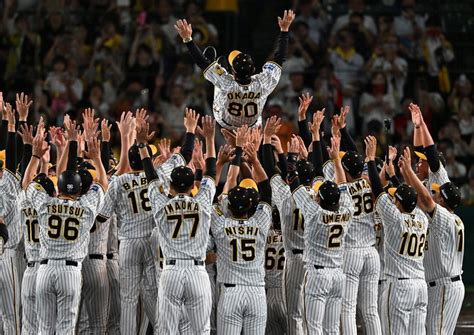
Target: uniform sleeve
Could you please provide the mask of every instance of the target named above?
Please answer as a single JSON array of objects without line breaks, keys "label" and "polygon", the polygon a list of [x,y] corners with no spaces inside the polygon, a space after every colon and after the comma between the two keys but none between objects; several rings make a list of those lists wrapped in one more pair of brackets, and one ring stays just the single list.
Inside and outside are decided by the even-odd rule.
[{"label": "uniform sleeve", "polygon": [[118,178],[114,178],[111,182],[105,195],[102,207],[99,212],[99,215],[105,218],[106,219],[110,218],[115,212],[116,210],[117,199],[118,185]]},{"label": "uniform sleeve", "polygon": [[444,166],[440,163],[439,169],[435,172],[429,171],[429,175],[428,178],[429,182],[428,189],[431,190],[431,185],[432,183],[436,183],[440,185],[442,185],[448,182],[450,182],[447,172]]},{"label": "uniform sleeve", "polygon": [[264,64],[261,72],[255,76],[261,86],[265,90],[265,94],[268,95],[272,92],[277,85],[280,79],[281,73],[281,67],[277,63],[269,61]]},{"label": "uniform sleeve", "polygon": [[39,184],[35,182],[31,182],[27,188],[26,197],[31,203],[34,209],[35,209],[38,213],[40,209],[42,205],[43,205],[49,201],[50,197],[40,184]]},{"label": "uniform sleeve", "polygon": [[398,222],[401,214],[397,207],[392,201],[387,193],[382,193],[376,200],[376,210],[380,215],[382,217],[382,221],[384,225],[389,225]]},{"label": "uniform sleeve", "polygon": [[454,226],[450,227],[449,223],[452,221],[454,222],[451,218],[452,215],[447,209],[443,207],[438,204],[436,204],[434,215],[431,217],[428,215],[430,226],[430,232],[434,233],[436,235],[442,231],[454,228]]},{"label": "uniform sleeve", "polygon": [[219,206],[215,205],[214,207],[213,205],[213,211],[211,217],[211,232],[214,237],[214,238],[218,238],[223,231],[223,230],[225,223],[225,216],[224,214],[219,207]]},{"label": "uniform sleeve", "polygon": [[296,205],[301,211],[305,220],[305,222],[309,222],[317,213],[319,205],[313,200],[308,192],[303,185],[301,186],[293,192],[293,197],[295,201]]},{"label": "uniform sleeve", "polygon": [[88,192],[82,197],[81,198],[81,204],[85,207],[90,209],[93,213],[93,217],[95,218],[98,214],[102,208],[104,204],[104,199],[105,197],[103,188],[98,184],[92,184]]},{"label": "uniform sleeve", "polygon": [[148,193],[150,201],[152,205],[152,207],[155,212],[165,206],[169,199],[162,191],[162,185],[158,180],[154,180],[149,184],[148,189]]},{"label": "uniform sleeve", "polygon": [[352,198],[349,192],[348,186],[345,184],[340,184],[339,188],[341,192],[340,201],[340,208],[342,208],[346,211],[349,211],[352,217],[354,210]]},{"label": "uniform sleeve", "polygon": [[223,90],[227,87],[233,84],[234,81],[231,75],[227,73],[227,71],[221,66],[216,61],[209,65],[207,69],[205,69],[203,73],[205,78],[212,83],[217,87]]},{"label": "uniform sleeve", "polygon": [[170,177],[173,170],[175,167],[186,165],[186,162],[184,158],[181,154],[173,154],[169,159],[156,169],[157,174],[159,179],[163,184],[168,185],[169,185],[170,181]]},{"label": "uniform sleeve", "polygon": [[334,180],[335,178],[335,169],[334,162],[331,160],[330,160],[326,162],[323,167],[323,171],[325,180]]},{"label": "uniform sleeve", "polygon": [[208,207],[212,206],[213,200],[216,192],[216,188],[214,179],[210,178],[211,177],[204,176],[201,182],[200,186],[199,191],[195,198],[197,199],[200,204],[204,204],[207,208]]},{"label": "uniform sleeve", "polygon": [[18,193],[19,193],[21,188],[20,185],[20,181],[17,176],[8,170],[5,169],[4,172],[2,179],[2,183],[0,183],[0,191],[8,197],[17,197]]},{"label": "uniform sleeve", "polygon": [[262,202],[257,206],[257,209],[255,213],[251,218],[251,219],[255,221],[255,224],[259,227],[267,228],[268,229],[271,224],[272,218],[272,208],[269,204]]},{"label": "uniform sleeve", "polygon": [[272,201],[277,207],[280,211],[282,207],[285,200],[291,197],[291,191],[289,185],[284,182],[280,175],[276,175],[271,179],[272,197]]}]

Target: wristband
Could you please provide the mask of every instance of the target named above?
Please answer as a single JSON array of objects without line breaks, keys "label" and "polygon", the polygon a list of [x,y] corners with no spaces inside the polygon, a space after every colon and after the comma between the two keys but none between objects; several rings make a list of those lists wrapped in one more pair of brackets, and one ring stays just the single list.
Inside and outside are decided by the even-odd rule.
[{"label": "wristband", "polygon": [[183,38],[183,43],[188,43],[192,41],[192,37],[187,37],[189,38]]},{"label": "wristband", "polygon": [[34,155],[33,153],[32,158],[36,158],[40,160],[41,160],[41,157],[37,155]]},{"label": "wristband", "polygon": [[139,149],[145,148],[147,146],[146,143],[138,143],[137,145]]}]

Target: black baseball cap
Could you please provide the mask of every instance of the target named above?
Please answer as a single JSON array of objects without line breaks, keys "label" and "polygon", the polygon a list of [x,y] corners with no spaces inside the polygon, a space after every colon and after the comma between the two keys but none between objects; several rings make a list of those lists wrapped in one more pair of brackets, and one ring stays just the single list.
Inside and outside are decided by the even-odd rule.
[{"label": "black baseball cap", "polygon": [[300,182],[305,185],[306,185],[312,182],[312,181],[315,176],[315,170],[314,165],[310,162],[306,160],[302,159],[304,160],[299,160],[296,165],[297,170]]},{"label": "black baseball cap", "polygon": [[355,151],[346,151],[341,160],[341,163],[343,168],[351,177],[356,178],[360,177],[362,173],[364,166],[364,158],[360,154]]},{"label": "black baseball cap", "polygon": [[44,173],[40,173],[32,180],[40,185],[41,185],[48,195],[52,197],[54,196],[55,188],[53,181]]},{"label": "black baseball cap", "polygon": [[313,187],[314,190],[316,191],[320,198],[320,204],[322,208],[333,211],[336,211],[339,207],[340,191],[337,184],[331,181],[323,181],[325,182],[317,181]]},{"label": "black baseball cap", "polygon": [[250,55],[241,52],[236,49],[229,54],[228,59],[229,63],[234,70],[238,77],[243,79],[249,77],[253,75],[255,71],[255,66],[253,61]]},{"label": "black baseball cap", "polygon": [[[142,160],[140,154],[138,146],[135,144],[129,148],[128,153],[130,167],[135,171],[142,170],[143,168]],[[152,149],[147,144],[147,149],[150,156],[151,158],[152,154]]]},{"label": "black baseball cap", "polygon": [[415,208],[417,204],[417,193],[415,189],[409,185],[405,184],[401,184],[398,188],[389,188],[388,192],[399,201],[402,205],[405,211],[412,212]]},{"label": "black baseball cap", "polygon": [[248,189],[238,186],[236,186],[229,191],[228,196],[229,207],[233,213],[240,215],[246,214],[252,206],[253,201],[251,196],[248,191]]},{"label": "black baseball cap", "polygon": [[188,167],[186,166],[180,166],[173,169],[171,175],[171,184],[175,189],[176,191],[180,192],[184,192],[188,190],[193,186],[194,180],[194,174],[192,170]]},{"label": "black baseball cap", "polygon": [[443,199],[450,209],[454,210],[455,209],[460,205],[461,201],[461,195],[459,190],[452,182],[448,182],[446,183],[441,185],[434,183],[431,186],[432,190],[433,190],[440,193]]}]

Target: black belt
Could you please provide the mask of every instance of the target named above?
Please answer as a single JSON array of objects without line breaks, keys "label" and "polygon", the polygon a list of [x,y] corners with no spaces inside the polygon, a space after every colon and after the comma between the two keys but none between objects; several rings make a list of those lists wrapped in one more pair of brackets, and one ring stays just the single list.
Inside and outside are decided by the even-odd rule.
[{"label": "black belt", "polygon": [[29,262],[27,262],[27,267],[34,267],[37,262],[31,261]]},{"label": "black belt", "polygon": [[104,259],[104,255],[98,254],[89,254],[89,258],[92,259],[102,260]]},{"label": "black belt", "polygon": [[[169,259],[171,260],[166,260],[166,265],[176,265],[176,260],[174,259]],[[204,261],[200,260],[191,260],[194,261],[194,265],[200,266],[204,265]]]},{"label": "black belt", "polygon": [[407,280],[411,278],[409,278],[396,278],[399,280]]},{"label": "black belt", "polygon": [[[456,282],[461,280],[461,276],[460,275],[456,275],[458,276],[455,276],[451,278],[450,277],[451,282]],[[434,281],[430,282],[427,284],[431,287],[435,287],[436,286],[436,282]]]},{"label": "black belt", "polygon": [[224,283],[224,285],[223,283],[224,287],[236,287],[236,284],[234,284]]},{"label": "black belt", "polygon": [[324,269],[325,267],[324,266],[314,265],[314,268],[317,269]]},{"label": "black belt", "polygon": [[[78,266],[78,262],[70,260],[65,260],[65,265],[70,266],[76,266],[76,267]],[[45,259],[40,261],[40,264],[48,264],[49,260],[50,259]]]},{"label": "black belt", "polygon": [[387,280],[379,280],[378,283],[380,285]]},{"label": "black belt", "polygon": [[303,250],[301,249],[293,249],[292,252],[294,255],[301,254],[303,254]]},{"label": "black belt", "polygon": [[114,258],[114,254],[113,253],[109,253],[107,254],[106,255],[107,259],[113,259]]}]

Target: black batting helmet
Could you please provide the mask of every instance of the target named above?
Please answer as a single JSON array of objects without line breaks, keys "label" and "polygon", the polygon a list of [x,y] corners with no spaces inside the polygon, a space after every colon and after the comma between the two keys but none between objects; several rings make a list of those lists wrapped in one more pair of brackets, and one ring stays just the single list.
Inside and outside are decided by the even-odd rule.
[{"label": "black batting helmet", "polygon": [[234,50],[229,54],[228,59],[229,63],[234,71],[237,78],[242,79],[247,79],[255,73],[255,66],[253,61],[250,55],[241,52],[236,50]]},{"label": "black batting helmet", "polygon": [[54,195],[55,187],[54,189],[54,184],[50,178],[44,173],[41,173],[39,174],[32,180],[42,186],[49,196],[53,197]]},{"label": "black batting helmet", "polygon": [[81,178],[77,172],[70,170],[66,170],[59,175],[58,180],[58,189],[59,193],[72,195],[79,194],[82,188],[82,182]]},{"label": "black batting helmet", "polygon": [[336,183],[329,181],[325,181],[319,186],[318,193],[320,200],[320,204],[322,208],[332,211],[336,211],[339,207],[340,191]]},{"label": "black batting helmet", "polygon": [[248,213],[252,206],[252,200],[251,196],[248,191],[248,189],[238,186],[231,189],[228,194],[229,208],[234,215],[240,216],[244,215]]},{"label": "black batting helmet", "polygon": [[306,185],[310,184],[315,176],[315,170],[314,165],[310,162],[306,160],[300,160],[297,162],[297,166],[296,166],[300,182],[305,185]]},{"label": "black batting helmet", "polygon": [[248,214],[249,217],[255,214],[258,204],[260,200],[260,195],[258,191],[256,189],[252,188],[247,188],[247,191],[251,200],[251,204]]},{"label": "black batting helmet", "polygon": [[341,160],[341,163],[344,170],[353,178],[359,178],[361,175],[363,171],[364,165],[364,158],[360,154],[355,151],[346,151]]},{"label": "black batting helmet", "polygon": [[171,185],[178,193],[186,192],[190,190],[194,183],[194,173],[189,167],[185,166],[180,166],[175,168],[174,168],[171,174]]}]

